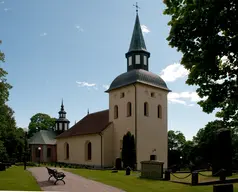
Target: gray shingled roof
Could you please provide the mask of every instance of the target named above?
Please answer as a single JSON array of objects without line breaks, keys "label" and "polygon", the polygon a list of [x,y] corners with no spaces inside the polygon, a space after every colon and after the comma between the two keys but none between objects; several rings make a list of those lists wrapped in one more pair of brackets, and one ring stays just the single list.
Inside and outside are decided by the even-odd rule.
[{"label": "gray shingled roof", "polygon": [[128,85],[135,83],[141,83],[164,89],[170,91],[167,86],[165,82],[162,78],[155,74],[151,72],[141,69],[135,69],[130,71],[129,71],[120,75],[114,79],[109,88],[106,92]]},{"label": "gray shingled roof", "polygon": [[56,143],[56,138],[55,140],[56,134],[54,131],[50,130],[40,130],[40,131],[36,133],[30,138],[28,142],[30,143],[28,144],[38,144],[55,145]]}]

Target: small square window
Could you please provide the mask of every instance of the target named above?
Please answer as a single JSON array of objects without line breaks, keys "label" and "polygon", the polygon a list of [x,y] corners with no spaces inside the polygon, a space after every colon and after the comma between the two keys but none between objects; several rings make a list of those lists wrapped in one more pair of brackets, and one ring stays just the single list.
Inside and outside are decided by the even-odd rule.
[{"label": "small square window", "polygon": [[153,92],[151,92],[151,97],[155,98],[155,93]]},{"label": "small square window", "polygon": [[120,98],[124,98],[125,94],[123,91],[120,95]]}]

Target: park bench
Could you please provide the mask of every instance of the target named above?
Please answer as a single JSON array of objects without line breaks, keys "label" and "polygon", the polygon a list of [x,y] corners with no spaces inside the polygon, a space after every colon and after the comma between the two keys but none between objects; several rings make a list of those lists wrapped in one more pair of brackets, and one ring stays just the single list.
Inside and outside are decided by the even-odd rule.
[{"label": "park bench", "polygon": [[55,169],[51,169],[47,167],[46,166],[49,175],[50,177],[49,176],[48,181],[50,181],[50,178],[53,177],[57,180],[53,183],[56,185],[57,181],[61,180],[65,185],[65,181],[63,180],[66,175],[62,172],[59,172]]}]

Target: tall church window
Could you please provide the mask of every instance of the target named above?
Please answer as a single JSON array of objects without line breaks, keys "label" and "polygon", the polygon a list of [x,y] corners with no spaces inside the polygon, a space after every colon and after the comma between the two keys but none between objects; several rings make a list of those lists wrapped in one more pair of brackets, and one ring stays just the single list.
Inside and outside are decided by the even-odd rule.
[{"label": "tall church window", "polygon": [[116,104],[114,107],[114,119],[117,119],[118,117],[118,106]]},{"label": "tall church window", "polygon": [[88,160],[91,160],[92,158],[92,145],[90,141],[88,144]]},{"label": "tall church window", "polygon": [[147,102],[145,102],[144,105],[144,116],[149,116],[149,107]]},{"label": "tall church window", "polygon": [[157,112],[158,118],[162,118],[162,109],[161,105],[158,105],[157,109],[158,111]]},{"label": "tall church window", "polygon": [[144,60],[144,65],[147,65],[147,57],[145,56],[143,56]]},{"label": "tall church window", "polygon": [[140,55],[136,55],[135,58],[135,64],[140,64]]},{"label": "tall church window", "polygon": [[132,110],[131,102],[128,102],[127,105],[127,117],[131,116]]},{"label": "tall church window", "polygon": [[85,152],[86,160],[91,160],[92,158],[92,145],[90,141],[86,141],[85,146],[85,150],[86,154]]},{"label": "tall church window", "polygon": [[65,158],[68,159],[69,159],[69,145],[66,141],[65,146]]},{"label": "tall church window", "polygon": [[132,64],[132,55],[131,57],[130,55],[129,59],[128,63],[129,61],[129,66],[133,65]]}]

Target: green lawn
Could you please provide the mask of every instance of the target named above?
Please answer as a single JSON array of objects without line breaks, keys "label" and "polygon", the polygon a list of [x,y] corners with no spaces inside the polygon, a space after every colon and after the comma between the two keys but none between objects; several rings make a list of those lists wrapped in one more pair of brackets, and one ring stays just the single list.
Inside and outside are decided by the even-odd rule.
[{"label": "green lawn", "polygon": [[[148,191],[153,192],[169,192],[173,191],[180,192],[212,192],[214,187],[210,186],[189,186],[181,184],[174,183],[166,181],[159,181],[142,179],[138,178],[139,174],[137,173],[133,173],[129,176],[125,176],[125,172],[119,171],[121,172],[115,173],[111,173],[111,171],[88,170],[86,169],[66,169],[65,167],[65,170],[79,175],[84,177],[90,179],[104,183],[124,190],[128,192],[144,192]],[[238,184],[234,184],[235,192],[238,192]]]},{"label": "green lawn", "polygon": [[24,170],[22,166],[13,166],[4,171],[0,171],[0,190],[10,190],[15,191],[13,190],[22,191],[41,191],[41,190],[37,183],[35,179],[31,174],[31,173],[26,170]]}]

